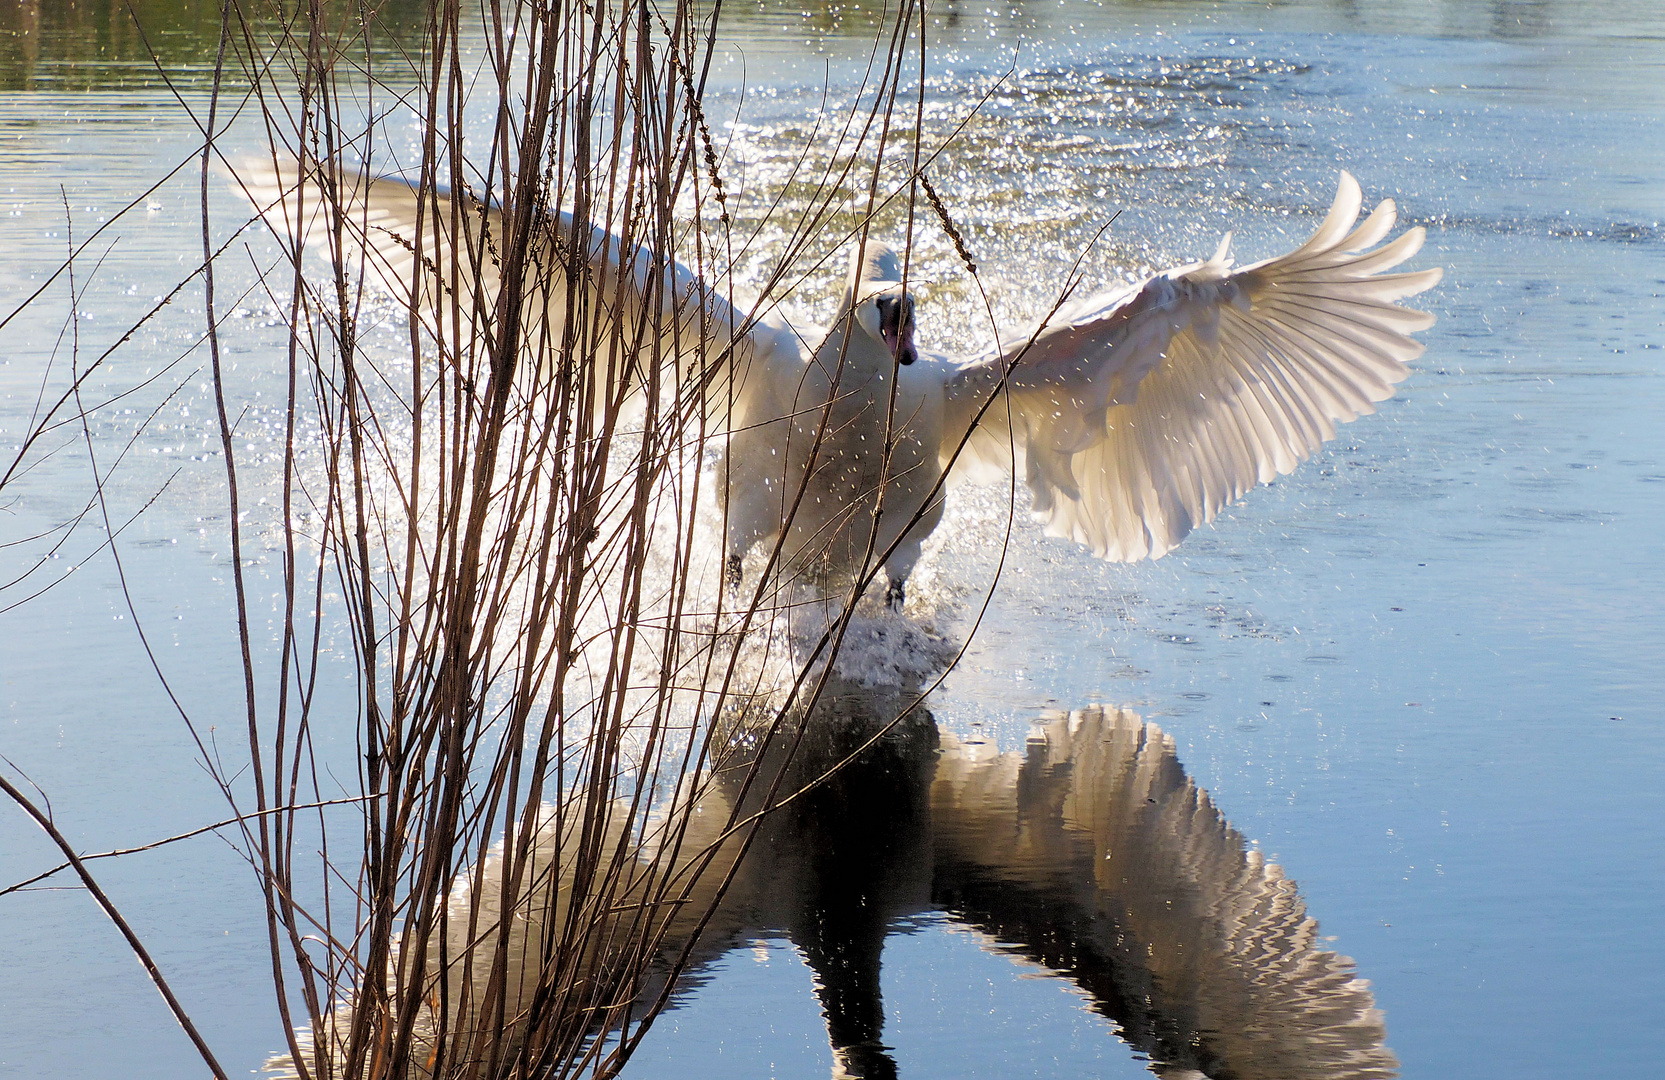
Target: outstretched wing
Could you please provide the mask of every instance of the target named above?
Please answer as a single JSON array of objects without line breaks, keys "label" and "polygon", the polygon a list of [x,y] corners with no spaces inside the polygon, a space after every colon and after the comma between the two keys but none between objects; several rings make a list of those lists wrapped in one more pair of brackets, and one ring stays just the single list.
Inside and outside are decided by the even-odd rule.
[{"label": "outstretched wing", "polygon": [[1424,347],[1406,335],[1432,326],[1435,316],[1395,304],[1438,283],[1442,270],[1383,274],[1416,253],[1425,236],[1419,227],[1378,248],[1395,223],[1395,205],[1388,199],[1354,229],[1362,201],[1358,183],[1344,172],[1333,208],[1312,238],[1290,253],[1233,271],[1227,253],[1229,233],[1212,259],[1154,276],[1138,286],[1065,305],[1041,328],[1003,339],[1002,347],[964,363],[949,379],[945,458],[983,410],[965,453],[977,464],[1019,464],[1033,493],[1033,512],[1050,533],[1088,545],[1099,556],[1117,562],[1159,557],[1253,486],[1289,472],[1335,435],[1335,425],[1374,411],[1374,403],[1390,397]]},{"label": "outstretched wing", "polygon": [[[519,331],[521,353],[546,359],[561,353],[605,359],[626,377],[645,383],[652,358],[679,360],[683,376],[702,378],[710,399],[727,397],[730,373],[742,374],[760,353],[771,359],[799,355],[799,338],[778,314],[747,309],[682,264],[640,240],[628,240],[596,224],[580,225],[567,210],[534,215],[535,235],[525,249],[522,316]],[[403,177],[357,175],[313,167],[304,180],[294,162],[276,167],[270,161],[243,164],[236,180],[274,233],[292,244],[322,250],[413,311],[430,331],[446,337],[448,328],[460,328],[466,339],[493,334],[504,273],[504,219],[496,202],[418,184]]]},{"label": "outstretched wing", "polygon": [[310,163],[304,181],[297,162],[258,160],[239,164],[234,179],[279,240],[336,259],[348,271],[411,308],[432,328],[453,299],[461,304],[461,316],[473,322],[476,304],[482,313],[493,308],[501,286],[502,215],[495,204],[469,196],[454,199],[449,189],[422,186],[401,176],[376,177]]}]

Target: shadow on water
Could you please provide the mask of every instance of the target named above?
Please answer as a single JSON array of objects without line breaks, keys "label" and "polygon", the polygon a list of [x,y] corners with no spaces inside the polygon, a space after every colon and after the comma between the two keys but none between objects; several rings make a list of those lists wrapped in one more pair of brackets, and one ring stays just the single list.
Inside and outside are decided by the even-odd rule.
[{"label": "shadow on water", "polygon": [[[1293,882],[1252,848],[1184,772],[1169,736],[1129,711],[1093,706],[1043,718],[1020,753],[941,734],[926,708],[916,709],[843,768],[768,819],[700,949],[702,964],[760,935],[782,934],[797,945],[813,972],[839,1077],[894,1078],[900,1069],[885,1043],[880,973],[884,939],[910,916],[936,910],[991,937],[1000,952],[1033,961],[1072,981],[1162,1077],[1373,1079],[1397,1074],[1368,984],[1355,976],[1351,959],[1318,947],[1317,928]],[[894,695],[844,685],[811,719],[782,789],[788,792],[853,754],[897,714]],[[713,819],[725,818],[736,792],[730,783],[708,797]]]}]

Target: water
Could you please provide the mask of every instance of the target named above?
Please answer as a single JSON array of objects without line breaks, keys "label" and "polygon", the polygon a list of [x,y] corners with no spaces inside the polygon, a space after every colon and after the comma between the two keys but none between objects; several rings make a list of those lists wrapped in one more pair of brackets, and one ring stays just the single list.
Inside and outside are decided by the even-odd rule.
[{"label": "water", "polygon": [[[1665,143],[1658,139],[1665,26],[1650,4],[1400,4],[1389,14],[1338,4],[1053,6],[945,7],[931,40],[928,134],[943,133],[1020,53],[1016,69],[933,173],[1010,318],[1028,315],[1106,217],[1124,212],[1088,261],[1098,279],[1204,255],[1229,227],[1245,260],[1276,252],[1312,226],[1343,166],[1430,234],[1417,266],[1445,265],[1428,352],[1398,396],[1290,478],[1258,491],[1159,563],[1108,567],[1019,523],[993,603],[966,657],[927,704],[945,746],[928,781],[929,856],[871,887],[886,899],[881,1038],[900,1075],[1141,1075],[1151,1052],[1080,957],[1067,963],[952,884],[955,822],[1014,813],[1004,780],[962,805],[936,796],[945,775],[973,759],[1004,778],[1022,771],[1033,729],[1099,701],[1127,710],[1171,737],[1174,790],[1201,789],[1244,846],[1281,865],[1322,932],[1316,948],[1351,958],[1369,987],[1403,1077],[1646,1075],[1665,1052],[1656,1003],[1665,998],[1664,668],[1665,406]],[[136,638],[100,535],[83,528],[30,579],[43,585],[80,565],[41,600],[0,615],[1,752],[50,793],[59,826],[85,851],[138,844],[216,821],[221,804]],[[69,217],[81,237],[188,155],[195,128],[98,20],[64,27],[38,52],[0,50],[0,287],[8,312],[63,256]],[[129,452],[113,502],[116,527],[167,484],[160,500],[117,541],[136,608],[186,708],[242,739],[217,465],[189,296],[88,389],[123,387],[147,372],[182,388]],[[79,891],[1,897],[0,1071],[25,1077],[164,1077],[196,1073],[192,1051],[115,932]],[[222,842],[207,836],[100,868],[228,1068],[246,1074],[279,1044],[255,882]],[[732,927],[733,943],[653,1031],[628,1076],[819,1076],[834,1062],[799,925],[767,911]],[[858,4],[836,19],[746,13],[723,87],[748,93],[730,151],[736,190],[765,192],[829,78],[837,99],[868,25]],[[200,250],[190,176],[141,200],[79,306],[82,352],[107,345]],[[918,582],[923,618],[948,633],[965,626],[999,547],[1004,491],[966,494]],[[0,541],[29,536],[82,510],[89,496],[85,456],[67,432],[64,449],[8,493]],[[0,380],[0,444],[9,445],[63,326],[43,316],[10,325]],[[939,279],[921,310],[921,336],[963,347],[979,335],[944,240],[921,237]],[[56,861],[40,834],[11,811],[0,815],[0,881],[19,881]],[[270,365],[282,336],[249,300],[227,334],[237,364]],[[1000,870],[994,899],[1043,880],[1086,886],[1079,865]],[[100,410],[99,446],[115,448],[143,415]],[[212,47],[180,17],[177,63],[200,66]],[[1085,802],[1108,806],[1126,786],[1075,771]],[[28,568],[23,547],[0,549],[5,581]],[[250,442],[269,437],[259,400],[251,400]],[[1140,879],[1159,886],[1162,864],[1151,855]],[[808,843],[793,857],[823,859],[832,846]]]}]

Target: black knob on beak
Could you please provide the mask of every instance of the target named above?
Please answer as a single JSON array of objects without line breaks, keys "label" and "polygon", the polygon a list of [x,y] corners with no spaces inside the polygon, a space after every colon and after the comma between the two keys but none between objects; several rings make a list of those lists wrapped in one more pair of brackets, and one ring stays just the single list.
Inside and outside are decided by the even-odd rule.
[{"label": "black knob on beak", "polygon": [[896,360],[903,365],[911,364],[918,358],[913,338],[913,298],[906,293],[881,295],[876,300],[881,338]]}]

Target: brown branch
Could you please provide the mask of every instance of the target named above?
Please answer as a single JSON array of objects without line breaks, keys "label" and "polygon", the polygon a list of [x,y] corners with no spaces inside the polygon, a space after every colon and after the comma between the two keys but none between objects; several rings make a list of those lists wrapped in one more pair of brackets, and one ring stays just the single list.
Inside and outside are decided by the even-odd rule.
[{"label": "brown branch", "polygon": [[49,813],[40,808],[6,778],[0,774],[0,789],[22,808],[43,830],[61,850],[87,890],[122,934],[158,989],[176,1019],[185,1031],[213,1075],[220,1080],[228,1080],[227,1074],[219,1064],[138,936],[97,882],[67,840],[54,824]]}]

